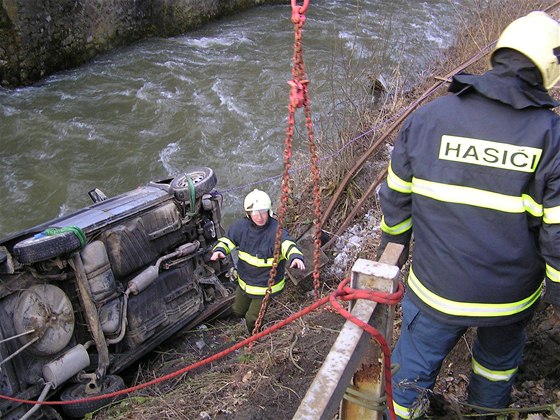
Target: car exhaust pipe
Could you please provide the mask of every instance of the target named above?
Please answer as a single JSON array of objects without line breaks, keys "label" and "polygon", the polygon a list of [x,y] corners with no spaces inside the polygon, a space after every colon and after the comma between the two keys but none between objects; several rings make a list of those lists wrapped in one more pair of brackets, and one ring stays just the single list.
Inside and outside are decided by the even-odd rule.
[{"label": "car exhaust pipe", "polygon": [[193,253],[199,249],[200,245],[200,241],[194,241],[182,245],[174,252],[161,257],[157,260],[156,264],[147,268],[131,280],[128,283],[128,290],[134,295],[136,295],[144,290],[156,280],[159,274],[159,268],[162,262],[168,259],[172,258],[185,256]]},{"label": "car exhaust pipe", "polygon": [[144,270],[138,275],[128,282],[128,290],[134,295],[138,294],[144,290],[151,284],[156,280],[159,274],[159,268],[156,264],[156,266],[150,266]]}]

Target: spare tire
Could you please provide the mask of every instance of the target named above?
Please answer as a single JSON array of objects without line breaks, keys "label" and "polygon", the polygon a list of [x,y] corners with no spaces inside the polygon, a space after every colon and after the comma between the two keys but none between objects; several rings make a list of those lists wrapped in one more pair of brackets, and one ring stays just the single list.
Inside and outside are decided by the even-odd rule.
[{"label": "spare tire", "polygon": [[171,182],[171,189],[176,199],[182,202],[189,202],[191,199],[191,193],[189,183],[187,177],[191,179],[194,187],[195,199],[200,197],[210,192],[217,185],[217,178],[212,168],[202,167],[200,168],[196,168],[174,178]]},{"label": "spare tire", "polygon": [[16,244],[13,249],[13,254],[21,264],[30,264],[42,261],[75,251],[81,247],[80,239],[71,230],[54,235],[48,236],[39,236],[26,239]]},{"label": "spare tire", "polygon": [[[60,396],[60,401],[70,401],[83,399],[94,395],[108,394],[125,389],[125,385],[123,380],[120,376],[114,375],[107,375],[104,379],[99,394],[92,394],[86,393],[86,384],[80,383],[72,385],[64,390]],[[109,404],[120,400],[126,397],[126,393],[111,398],[75,403],[65,404],[61,406],[63,412],[69,416],[75,418],[83,418],[86,414],[96,410]]]}]

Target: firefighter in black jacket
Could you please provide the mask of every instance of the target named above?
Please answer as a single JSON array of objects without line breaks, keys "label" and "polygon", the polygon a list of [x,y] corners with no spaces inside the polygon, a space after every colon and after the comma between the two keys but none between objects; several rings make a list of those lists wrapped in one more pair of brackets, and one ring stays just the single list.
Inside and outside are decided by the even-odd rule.
[{"label": "firefighter in black jacket", "polygon": [[387,180],[379,192],[383,214],[381,250],[388,241],[408,244],[414,230],[414,252],[404,300],[402,331],[393,354],[393,361],[401,367],[393,377],[393,396],[396,415],[404,419],[420,417],[426,406],[421,400],[434,385],[443,360],[469,326],[477,327],[477,335],[472,351],[472,373],[469,385],[469,403],[491,409],[508,407],[510,393],[525,345],[525,328],[545,288],[556,313],[560,304],[560,117],[550,109],[559,104],[547,94],[560,78],[560,31],[558,23],[543,12],[533,12],[509,24],[501,35],[491,56],[491,69],[482,75],[455,75],[449,89],[451,93],[420,108],[405,121],[393,150]]},{"label": "firefighter in black jacket", "polygon": [[[272,216],[271,200],[265,192],[256,189],[247,195],[244,201],[244,207],[247,217],[237,221],[228,229],[227,236],[219,238],[218,242],[214,247],[211,261],[223,258],[233,250],[237,248],[238,256],[237,268],[238,278],[238,283],[235,300],[232,308],[234,316],[245,318],[248,331],[252,332],[254,328],[268,284],[273,261],[276,235],[278,223]],[[285,266],[287,261],[290,267],[305,270],[303,254],[285,229],[283,229],[277,271],[271,291],[271,297],[279,293],[285,288]]]}]

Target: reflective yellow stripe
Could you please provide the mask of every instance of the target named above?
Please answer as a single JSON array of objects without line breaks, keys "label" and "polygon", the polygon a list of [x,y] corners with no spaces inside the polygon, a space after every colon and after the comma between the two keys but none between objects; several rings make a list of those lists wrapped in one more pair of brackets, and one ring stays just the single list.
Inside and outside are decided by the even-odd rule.
[{"label": "reflective yellow stripe", "polygon": [[[254,286],[248,284],[240,278],[238,278],[238,282],[241,289],[252,295],[264,296],[268,287],[264,287]],[[285,279],[282,280],[271,287],[271,293],[276,293],[282,290],[285,286]]]},{"label": "reflective yellow stripe", "polygon": [[508,303],[476,303],[453,301],[442,297],[432,292],[425,287],[415,275],[411,267],[409,274],[408,281],[408,285],[424,303],[437,310],[446,314],[458,316],[487,317],[495,317],[512,315],[523,311],[531,306],[539,299],[542,290],[543,284],[541,283],[535,292],[525,299],[516,302]]},{"label": "reflective yellow stripe", "polygon": [[392,169],[391,164],[389,164],[388,171],[387,179],[387,183],[388,187],[394,190],[402,193],[406,193],[410,194],[412,191],[412,183],[401,179],[394,173]]},{"label": "reflective yellow stripe", "polygon": [[532,215],[536,217],[542,217],[544,213],[543,210],[543,205],[539,204],[531,197],[529,195],[523,194],[522,197],[525,210],[526,211]]},{"label": "reflective yellow stripe", "polygon": [[546,266],[546,275],[551,281],[555,282],[560,283],[560,271],[555,269],[549,265],[547,263]]},{"label": "reflective yellow stripe", "polygon": [[396,415],[403,419],[412,419],[420,417],[424,414],[424,412],[420,410],[414,410],[414,411],[411,416],[410,411],[410,409],[401,405],[400,405],[393,400],[393,404],[394,410]]},{"label": "reflective yellow stripe", "polygon": [[538,217],[543,213],[542,206],[535,202],[531,197],[524,195],[519,197],[502,194],[469,187],[446,184],[413,178],[412,192],[421,195],[440,201],[468,205],[485,208],[511,213],[522,213],[526,211]]},{"label": "reflective yellow stripe", "polygon": [[409,218],[398,224],[394,226],[390,226],[386,224],[384,216],[382,216],[381,227],[382,231],[391,235],[398,235],[403,233],[411,229],[413,225],[412,222],[412,218]]},{"label": "reflective yellow stripe", "polygon": [[518,369],[519,368],[515,368],[511,369],[502,371],[489,369],[483,366],[479,363],[472,357],[472,369],[474,373],[487,379],[493,382],[504,381],[508,381],[514,376]]},{"label": "reflective yellow stripe", "polygon": [[[239,251],[238,253],[239,259],[247,263],[252,266],[261,268],[264,267],[272,267],[273,262],[274,258],[262,259],[256,257],[243,251]],[[283,257],[280,257],[279,260],[283,260]]]},{"label": "reflective yellow stripe", "polygon": [[236,247],[235,245],[229,238],[225,237],[220,237],[222,238],[219,238],[217,243],[214,247],[214,250],[219,247],[221,247],[225,248],[227,254],[228,252],[228,254]]},{"label": "reflective yellow stripe", "polygon": [[289,259],[291,255],[295,254],[302,255],[301,250],[300,252],[295,243],[295,242],[288,240],[284,240],[281,246],[281,251],[283,255],[284,255],[286,259]]},{"label": "reflective yellow stripe", "polygon": [[560,224],[560,206],[556,206],[556,207],[549,208],[545,208],[544,211],[544,217],[543,219],[545,223],[550,224]]},{"label": "reflective yellow stripe", "polygon": [[393,403],[395,414],[400,417],[404,419],[410,419],[409,412],[408,408],[405,407],[400,405],[393,400]]}]

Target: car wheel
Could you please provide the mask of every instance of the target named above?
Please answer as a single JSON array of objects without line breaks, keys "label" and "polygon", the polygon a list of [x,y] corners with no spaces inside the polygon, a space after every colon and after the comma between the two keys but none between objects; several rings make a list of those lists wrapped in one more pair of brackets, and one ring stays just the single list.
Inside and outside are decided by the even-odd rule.
[{"label": "car wheel", "polygon": [[43,420],[63,420],[62,416],[52,407],[46,406],[42,406],[40,410],[38,415],[39,415],[38,419]]},{"label": "car wheel", "polygon": [[[86,414],[96,410],[109,404],[125,398],[125,395],[119,395],[119,396],[101,400],[87,401],[81,403],[67,404],[61,406],[62,411],[68,416],[76,418],[83,418]],[[85,392],[86,384],[78,383],[67,388],[61,393],[60,398],[61,401],[71,401],[86,398],[93,395]],[[105,378],[101,388],[101,394],[107,394],[125,389],[125,385],[123,380],[120,376],[114,375],[107,375]]]},{"label": "car wheel", "polygon": [[46,260],[77,250],[81,245],[80,240],[71,230],[50,236],[44,236],[28,238],[16,244],[13,249],[13,254],[22,264],[30,264]]},{"label": "car wheel", "polygon": [[201,167],[192,170],[176,177],[171,182],[171,189],[178,201],[188,202],[191,198],[190,193],[191,195],[189,184],[187,177],[191,179],[194,186],[195,198],[198,198],[205,194],[210,192],[217,184],[217,178],[214,172],[211,168]]}]

